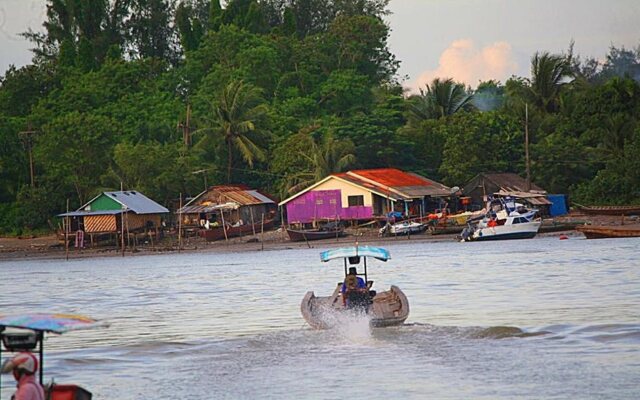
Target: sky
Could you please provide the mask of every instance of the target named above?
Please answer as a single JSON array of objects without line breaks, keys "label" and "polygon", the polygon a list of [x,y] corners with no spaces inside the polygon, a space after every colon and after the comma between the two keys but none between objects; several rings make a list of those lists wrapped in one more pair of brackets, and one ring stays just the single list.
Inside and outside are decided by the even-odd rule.
[{"label": "sky", "polygon": [[[449,77],[475,87],[479,81],[493,79],[503,82],[513,75],[529,77],[529,59],[537,51],[566,52],[571,41],[575,42],[574,52],[584,57],[604,58],[610,46],[634,48],[640,45],[640,0],[390,0],[390,14],[387,19],[391,29],[389,48],[401,62],[399,74],[406,78],[402,84],[415,91],[436,77]],[[40,32],[46,13],[45,0],[0,0],[0,76],[12,64],[21,67],[31,61],[30,44],[17,35],[29,28]]]}]

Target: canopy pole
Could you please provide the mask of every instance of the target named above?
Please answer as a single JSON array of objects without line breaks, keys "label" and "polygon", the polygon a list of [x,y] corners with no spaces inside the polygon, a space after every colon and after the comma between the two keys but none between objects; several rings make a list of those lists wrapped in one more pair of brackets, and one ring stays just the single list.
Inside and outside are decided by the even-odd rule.
[{"label": "canopy pole", "polygon": [[39,353],[40,361],[39,372],[40,384],[44,386],[43,371],[44,371],[43,360],[44,356],[43,345],[44,334],[43,331],[38,331],[37,334],[40,346],[39,347]]},{"label": "canopy pole", "polygon": [[366,285],[368,281],[367,268],[367,257],[364,257],[364,269],[365,279],[365,283]]}]

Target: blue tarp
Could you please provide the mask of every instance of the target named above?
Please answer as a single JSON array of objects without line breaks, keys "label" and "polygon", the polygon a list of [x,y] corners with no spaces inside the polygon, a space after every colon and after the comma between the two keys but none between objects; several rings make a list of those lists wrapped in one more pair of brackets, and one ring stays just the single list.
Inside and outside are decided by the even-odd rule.
[{"label": "blue tarp", "polygon": [[567,202],[566,195],[560,194],[548,194],[547,199],[552,203],[549,209],[550,216],[555,216],[566,215],[568,212]]}]

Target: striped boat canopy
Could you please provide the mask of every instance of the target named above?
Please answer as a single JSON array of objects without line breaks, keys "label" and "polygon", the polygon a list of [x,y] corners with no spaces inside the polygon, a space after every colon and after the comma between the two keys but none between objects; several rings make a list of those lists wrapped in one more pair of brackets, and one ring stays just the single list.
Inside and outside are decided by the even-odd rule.
[{"label": "striped boat canopy", "polygon": [[326,262],[335,259],[361,256],[366,257],[373,257],[384,262],[391,258],[389,251],[383,248],[370,246],[356,246],[354,247],[350,247],[324,251],[320,253],[321,261]]}]

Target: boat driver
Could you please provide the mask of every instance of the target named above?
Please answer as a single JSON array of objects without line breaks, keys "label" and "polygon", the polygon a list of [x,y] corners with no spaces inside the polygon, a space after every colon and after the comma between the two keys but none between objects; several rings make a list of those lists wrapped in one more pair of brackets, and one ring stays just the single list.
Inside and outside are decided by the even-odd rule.
[{"label": "boat driver", "polygon": [[44,390],[37,380],[35,375],[38,368],[38,360],[31,352],[21,352],[11,359],[6,360],[2,366],[1,372],[4,373],[12,372],[14,377],[17,382],[17,390],[12,397],[13,400],[45,400]]},{"label": "boat driver", "polygon": [[366,307],[368,300],[368,293],[366,283],[361,277],[357,276],[357,267],[350,267],[348,274],[343,282],[341,290],[343,301],[343,305],[347,308],[362,307]]}]

